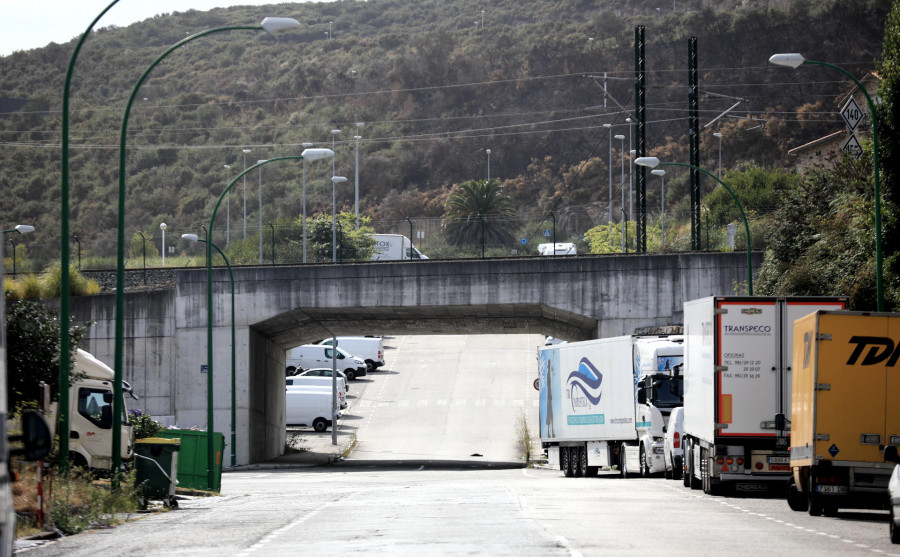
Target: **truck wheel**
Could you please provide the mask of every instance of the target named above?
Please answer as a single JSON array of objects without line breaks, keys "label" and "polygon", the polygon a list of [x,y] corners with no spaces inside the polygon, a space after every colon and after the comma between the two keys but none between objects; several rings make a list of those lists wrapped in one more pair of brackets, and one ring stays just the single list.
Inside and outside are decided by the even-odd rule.
[{"label": "truck wheel", "polygon": [[895,518],[893,506],[892,504],[890,510],[890,515],[889,530],[891,542],[895,544],[900,544],[900,529],[895,524],[896,516]]},{"label": "truck wheel", "polygon": [[630,473],[627,466],[626,450],[626,446],[623,442],[620,446],[619,455],[619,464],[620,474],[623,479],[627,479],[629,477]]},{"label": "truck wheel", "polygon": [[642,478],[646,478],[650,477],[650,472],[649,465],[647,461],[645,446],[641,445],[640,450],[640,475]]},{"label": "truck wheel", "polygon": [[566,477],[570,477],[569,456],[569,451],[568,447],[560,447],[560,468],[563,472]]},{"label": "truck wheel", "polygon": [[316,432],[325,432],[328,426],[327,421],[323,418],[316,418],[313,423],[313,427]]},{"label": "truck wheel", "polygon": [[821,498],[816,492],[816,486],[814,477],[811,474],[809,479],[808,502],[808,512],[810,516],[821,516],[824,511],[824,507],[822,503]]},{"label": "truck wheel", "polygon": [[349,382],[356,378],[356,374],[355,370],[349,369],[349,368],[343,372],[347,378]]},{"label": "truck wheel", "polygon": [[578,463],[578,451],[576,447],[569,447],[568,472],[568,477],[574,477],[577,475]]},{"label": "truck wheel", "polygon": [[585,447],[578,447],[578,465],[577,476],[582,477],[586,477],[590,475],[588,471],[587,460],[587,452]]},{"label": "truck wheel", "polygon": [[[688,470],[687,479],[687,485],[693,490],[698,490],[702,487],[701,480],[696,477],[696,471],[694,467],[694,460],[693,455],[695,448],[691,444],[690,457],[687,466],[687,472]],[[687,455],[684,456],[688,459]]]},{"label": "truck wheel", "polygon": [[787,485],[787,502],[789,506],[793,511],[802,512],[806,512],[808,509],[808,501],[805,494],[800,491],[792,478]]},{"label": "truck wheel", "polygon": [[371,373],[376,370],[376,366],[374,361],[370,359],[365,360],[365,361],[367,368],[367,373]]}]

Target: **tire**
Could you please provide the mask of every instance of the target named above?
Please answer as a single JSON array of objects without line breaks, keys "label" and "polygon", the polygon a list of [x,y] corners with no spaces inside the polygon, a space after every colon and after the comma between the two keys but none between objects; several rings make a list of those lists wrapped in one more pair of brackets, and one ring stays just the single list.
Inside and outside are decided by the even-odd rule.
[{"label": "tire", "polygon": [[838,514],[838,507],[831,505],[823,505],[823,512],[824,516],[829,517],[836,517]]},{"label": "tire", "polygon": [[587,462],[587,452],[585,447],[579,447],[577,452],[578,456],[576,476],[583,477],[589,476]]},{"label": "tire", "polygon": [[377,368],[374,361],[369,359],[367,360],[365,360],[365,361],[367,368],[367,373],[371,373],[375,371]]},{"label": "tire", "polygon": [[626,445],[624,443],[620,445],[619,458],[619,464],[620,474],[623,479],[629,478],[630,472],[627,467],[626,449]]},{"label": "tire", "polygon": [[809,479],[808,502],[808,512],[810,516],[821,516],[824,511],[824,506],[821,500],[821,497],[817,495],[815,487],[816,487],[814,478],[811,474]]},{"label": "tire", "polygon": [[673,478],[674,472],[674,465],[672,469],[668,468],[668,463],[667,466],[664,472],[664,475],[665,479],[670,480],[675,478]]},{"label": "tire", "polygon": [[687,446],[683,444],[682,482],[684,487],[689,488],[691,487],[690,478],[690,472],[688,469],[689,455],[689,451]]},{"label": "tire", "polygon": [[568,463],[568,477],[576,477],[578,469],[578,451],[576,447],[569,447],[568,450],[569,454]]},{"label": "tire", "polygon": [[349,382],[356,379],[356,371],[353,369],[349,369],[349,368],[343,372],[347,378]]},{"label": "tire", "polygon": [[793,479],[788,482],[786,499],[790,509],[797,512],[807,512],[809,503],[805,494],[800,491]]},{"label": "tire", "polygon": [[326,431],[328,427],[327,421],[323,418],[316,418],[313,422],[313,429],[317,432],[321,433]]},{"label": "tire", "polygon": [[640,462],[639,466],[640,472],[640,477],[645,478],[650,478],[650,471],[647,459],[645,447],[641,444],[640,451]]},{"label": "tire", "polygon": [[673,461],[672,478],[675,480],[681,480],[684,475],[682,458],[680,460],[677,456],[673,455]]},{"label": "tire", "polygon": [[569,460],[570,460],[568,447],[560,447],[560,468],[563,472],[566,477],[570,477],[570,471]]},{"label": "tire", "polygon": [[693,490],[697,490],[701,489],[702,485],[701,480],[696,477],[696,472],[694,468],[694,460],[693,456],[694,448],[695,447],[691,446],[690,460],[689,458],[688,463],[687,485]]},{"label": "tire", "polygon": [[896,516],[895,518],[893,506],[891,504],[890,513],[889,531],[891,542],[894,544],[900,544],[900,529],[895,524]]}]

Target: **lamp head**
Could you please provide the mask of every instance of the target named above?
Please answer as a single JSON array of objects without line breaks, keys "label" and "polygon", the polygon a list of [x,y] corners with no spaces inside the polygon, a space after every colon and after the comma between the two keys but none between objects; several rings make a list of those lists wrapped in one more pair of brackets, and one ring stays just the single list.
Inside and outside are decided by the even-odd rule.
[{"label": "lamp head", "polygon": [[338,176],[332,176],[331,181],[335,184],[348,181],[346,177]]},{"label": "lamp head", "polygon": [[251,149],[243,149],[243,153],[245,153],[246,154],[251,152]]},{"label": "lamp head", "polygon": [[341,130],[339,129],[332,129],[330,133],[333,135],[335,135],[341,132]]},{"label": "lamp head", "polygon": [[666,171],[662,169],[655,169],[651,171],[652,176],[653,175],[659,176],[661,177],[665,175]]},{"label": "lamp head", "polygon": [[265,17],[261,23],[261,27],[267,32],[272,33],[294,28],[299,27],[299,23],[296,19],[281,17]]},{"label": "lamp head", "polygon": [[199,236],[195,234],[182,234],[182,239],[193,242],[199,242],[200,240]]},{"label": "lamp head", "polygon": [[225,163],[224,168],[229,169],[231,168],[230,165],[226,164]]},{"label": "lamp head", "polygon": [[601,126],[608,129],[612,127],[612,124],[608,123],[605,123]]},{"label": "lamp head", "polygon": [[164,223],[160,223],[160,226],[159,226],[161,230],[166,230],[167,228],[167,224],[163,222]]},{"label": "lamp head", "polygon": [[304,160],[310,160],[310,161],[328,157],[334,157],[334,152],[330,149],[317,148],[319,149],[304,149],[301,155]]},{"label": "lamp head", "polygon": [[722,133],[716,132],[712,134],[715,136],[713,137],[721,138],[723,136]]},{"label": "lamp head", "polygon": [[618,134],[614,136],[615,139],[620,140],[624,140],[625,136],[621,134]]},{"label": "lamp head", "polygon": [[356,122],[356,124],[355,124],[357,128],[360,128],[364,126],[364,122]]},{"label": "lamp head", "polygon": [[634,162],[636,165],[645,167],[654,168],[660,164],[660,160],[656,157],[638,157]]},{"label": "lamp head", "polygon": [[306,149],[313,146],[313,143],[305,142],[301,144],[304,149]]},{"label": "lamp head", "polygon": [[796,69],[806,61],[800,53],[783,53],[773,55],[769,58],[769,62],[774,65],[790,67]]},{"label": "lamp head", "polygon": [[262,164],[268,161],[266,160],[268,159],[262,159],[257,161],[257,164]]},{"label": "lamp head", "polygon": [[15,230],[21,235],[27,234],[33,232],[34,232],[35,228],[34,226],[28,225],[21,225],[21,224],[15,226]]}]

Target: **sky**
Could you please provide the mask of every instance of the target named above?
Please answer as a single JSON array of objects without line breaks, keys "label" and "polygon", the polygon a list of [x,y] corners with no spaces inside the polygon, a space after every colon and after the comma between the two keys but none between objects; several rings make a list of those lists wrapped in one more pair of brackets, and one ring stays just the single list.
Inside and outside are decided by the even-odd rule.
[{"label": "sky", "polygon": [[[45,46],[51,42],[64,43],[82,34],[91,23],[113,0],[0,0],[0,56],[6,56],[18,50],[27,50]],[[252,5],[279,4],[281,0],[120,0],[95,24],[95,29],[112,25],[123,26],[162,14],[193,9],[202,11],[235,5]],[[293,0],[293,3],[311,0]],[[272,13],[277,16],[282,14]]]}]

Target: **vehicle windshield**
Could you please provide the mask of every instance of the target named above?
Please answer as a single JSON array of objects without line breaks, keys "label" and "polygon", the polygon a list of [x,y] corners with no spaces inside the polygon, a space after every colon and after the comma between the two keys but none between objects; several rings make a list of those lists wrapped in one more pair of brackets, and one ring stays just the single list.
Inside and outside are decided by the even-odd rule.
[{"label": "vehicle windshield", "polygon": [[675,408],[683,405],[683,383],[682,379],[663,378],[655,380],[653,384],[654,398],[654,405],[659,408]]}]

